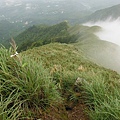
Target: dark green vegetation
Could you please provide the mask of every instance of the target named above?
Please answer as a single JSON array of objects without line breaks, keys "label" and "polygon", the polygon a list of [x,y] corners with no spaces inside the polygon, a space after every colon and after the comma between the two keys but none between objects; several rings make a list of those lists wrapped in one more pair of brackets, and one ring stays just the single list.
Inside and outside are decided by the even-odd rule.
[{"label": "dark green vegetation", "polygon": [[54,42],[67,43],[71,43],[75,42],[76,38],[76,36],[74,35],[70,35],[68,31],[69,26],[67,21],[51,26],[42,25],[38,26],[33,26],[29,28],[25,31],[19,35],[15,38],[17,43],[19,46],[18,50],[21,51],[21,50],[25,50],[31,48],[40,46],[50,43]]},{"label": "dark green vegetation", "polygon": [[[72,45],[53,43],[47,45],[27,50],[16,56],[11,58],[10,55],[14,54],[12,49],[8,50],[2,47],[0,49],[0,89],[1,93],[0,110],[1,110],[0,114],[1,120],[6,120],[29,119],[41,118],[44,112],[43,110],[47,110],[51,108],[57,108],[59,105],[59,110],[61,109],[63,110],[66,105],[69,105],[69,103],[78,104],[81,100],[87,105],[89,118],[92,120],[120,120],[120,92],[119,83],[120,77],[117,73],[99,66],[93,63],[88,61],[84,56],[82,52],[78,52],[78,50]],[[57,117],[61,120],[65,119],[65,120],[69,119],[67,115],[65,110],[63,114],[58,112]],[[46,112],[49,114],[49,111]]]}]

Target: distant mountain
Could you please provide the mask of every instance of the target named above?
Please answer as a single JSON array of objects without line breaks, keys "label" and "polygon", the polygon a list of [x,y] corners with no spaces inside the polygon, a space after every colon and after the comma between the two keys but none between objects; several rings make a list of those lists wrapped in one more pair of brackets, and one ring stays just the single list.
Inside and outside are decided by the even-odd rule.
[{"label": "distant mountain", "polygon": [[33,0],[1,0],[0,3],[0,20],[7,20],[13,23],[22,23],[23,25],[28,24],[32,25],[35,24],[53,24],[61,22],[64,20],[68,20],[72,23],[75,23],[80,19],[92,13],[97,10],[115,5],[116,4],[120,4],[120,1],[118,0],[78,0]]},{"label": "distant mountain", "polygon": [[[59,23],[65,20],[68,20],[71,24],[75,24],[80,22],[82,19],[83,18],[89,15],[95,11],[96,10],[104,8],[120,3],[120,1],[118,0],[74,0],[30,0],[0,0],[0,24],[0,43],[4,44],[3,43],[12,36],[14,37],[17,34],[21,32],[21,28],[23,30],[27,27],[29,27],[38,24],[44,24],[51,25]],[[100,17],[97,12],[90,16],[92,17],[85,18],[88,20],[93,19],[97,19],[97,14],[99,18]],[[8,26],[7,30],[6,27],[6,26]],[[107,14],[103,15],[106,16],[106,15]],[[4,22],[7,21],[6,23]],[[9,21],[9,26],[8,24]]]},{"label": "distant mountain", "polygon": [[[76,1],[72,0],[71,1],[65,0],[29,0],[10,0],[2,0],[0,3],[1,6],[0,11],[0,20],[7,20],[13,23],[17,22],[18,23],[29,24],[31,25],[36,24],[53,24],[61,22],[66,19],[71,21],[72,23],[77,18],[79,19],[89,13],[92,13],[90,12],[89,11],[89,6],[83,4],[77,0]],[[84,12],[81,12],[82,11]]]},{"label": "distant mountain", "polygon": [[120,4],[107,8],[100,10],[97,11],[92,14],[84,19],[83,21],[85,22],[88,21],[99,21],[99,20],[103,21],[107,19],[113,20],[119,18],[120,16]]},{"label": "distant mountain", "polygon": [[120,0],[79,0],[84,3],[82,4],[89,5],[90,6],[92,11],[94,11],[102,9],[113,6],[119,4],[120,4]]},{"label": "distant mountain", "polygon": [[[70,1],[66,0],[0,0],[0,40],[0,44],[8,43],[8,41],[7,41],[11,36],[15,37],[17,35],[21,32],[21,29],[24,30],[28,27],[38,24],[45,24],[49,25],[59,23],[65,20],[69,20],[72,23],[74,23],[82,17],[91,13],[89,10],[89,6],[84,5],[78,1],[74,2],[73,0]],[[70,8],[75,8],[73,9]]]}]

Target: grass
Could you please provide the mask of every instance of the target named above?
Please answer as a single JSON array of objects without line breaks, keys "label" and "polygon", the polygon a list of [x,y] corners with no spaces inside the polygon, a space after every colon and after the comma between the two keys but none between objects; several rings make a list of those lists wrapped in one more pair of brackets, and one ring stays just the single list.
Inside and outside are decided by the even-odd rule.
[{"label": "grass", "polygon": [[96,77],[91,80],[93,81],[88,81],[83,84],[84,94],[85,94],[86,104],[90,107],[90,111],[91,111],[89,114],[92,120],[104,120],[102,119],[106,120],[110,119],[111,120],[119,120],[120,118],[120,112],[119,114],[120,106],[119,108],[120,104],[120,90],[118,82],[118,80],[115,80],[114,82],[108,79],[104,79],[100,77],[96,76]]},{"label": "grass", "polygon": [[[105,119],[107,120],[112,119],[116,120],[120,119],[120,113],[119,115],[120,108],[118,107],[120,103],[120,93],[119,82],[120,76],[115,72],[96,65],[96,64],[92,63],[86,59],[82,53],[78,53],[77,49],[72,46],[73,45],[60,44],[54,43],[56,44],[50,44],[46,46],[43,46],[39,48],[35,48],[30,50],[23,53],[24,54],[28,55],[31,59],[37,59],[37,60],[41,59],[46,67],[51,69],[51,68],[55,68],[51,70],[55,70],[52,75],[53,75],[53,80],[57,81],[57,84],[59,84],[61,89],[62,89],[62,94],[64,93],[63,97],[65,98],[66,97],[68,101],[77,101],[81,99],[83,99],[88,107],[90,111],[88,113],[91,119],[92,120],[98,120]],[[75,82],[78,77],[79,77],[83,79],[82,85],[73,86]],[[32,52],[37,54],[33,55]],[[76,94],[78,91],[80,94]],[[81,69],[80,68],[79,70],[80,66],[82,66]]]},{"label": "grass", "polygon": [[[54,106],[58,107],[59,105],[64,106],[68,105],[70,103],[76,104],[80,101],[84,101],[88,109],[87,112],[91,120],[120,120],[120,87],[119,89],[120,81],[120,75],[113,71],[106,69],[95,64],[87,60],[84,56],[82,52],[78,52],[78,50],[72,45],[53,43],[47,45],[31,49],[25,51],[20,54],[18,60],[18,56],[14,58],[10,58],[11,50],[8,50],[2,47],[0,49],[0,85],[1,97],[0,108],[1,112],[0,116],[2,120],[12,119],[13,120],[28,118],[30,119],[35,118],[39,118],[40,113],[41,115],[41,110],[50,108]],[[81,80],[77,81],[78,77]]]},{"label": "grass", "polygon": [[42,110],[51,105],[58,104],[61,100],[61,98],[59,92],[57,91],[57,87],[53,81],[52,82],[52,78],[49,73],[47,69],[44,68],[41,62],[39,64],[31,60],[27,57],[23,56],[25,57],[22,59],[22,65],[17,56],[10,58],[11,49],[10,51],[5,49],[6,48],[1,48],[0,51],[0,79],[1,103],[0,109],[1,111],[1,119],[4,120],[10,119],[14,120],[23,118],[32,117],[32,114],[35,115],[29,111],[31,110],[29,109],[36,109],[36,111],[39,111],[40,107]]}]

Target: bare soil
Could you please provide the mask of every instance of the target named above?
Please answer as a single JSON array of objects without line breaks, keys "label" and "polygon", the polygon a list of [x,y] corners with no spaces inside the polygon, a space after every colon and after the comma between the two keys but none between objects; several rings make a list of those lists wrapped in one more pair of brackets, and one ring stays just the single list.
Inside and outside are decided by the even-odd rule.
[{"label": "bare soil", "polygon": [[58,108],[54,108],[54,107],[48,110],[47,111],[47,112],[43,114],[45,115],[42,115],[41,119],[37,119],[40,120],[89,120],[89,118],[86,113],[85,110],[86,112],[86,106],[84,104],[80,103],[77,104],[73,107],[71,107],[71,105],[69,106],[64,107],[66,106],[62,107],[64,106],[61,107],[61,106]]}]

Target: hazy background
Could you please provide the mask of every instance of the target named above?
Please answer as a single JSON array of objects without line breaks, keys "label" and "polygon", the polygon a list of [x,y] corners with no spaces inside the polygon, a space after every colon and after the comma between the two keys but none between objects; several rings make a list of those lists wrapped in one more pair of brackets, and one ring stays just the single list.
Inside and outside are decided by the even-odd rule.
[{"label": "hazy background", "polygon": [[[119,6],[116,8],[115,6],[116,11],[113,9],[110,10],[112,11],[106,10],[107,8],[115,5],[120,4],[120,0],[0,0],[0,42],[2,42],[2,43],[9,38],[14,35],[15,36],[29,27],[33,25],[41,24],[45,24],[49,25],[59,23],[65,20],[68,20],[70,24],[74,25],[76,24],[85,23],[85,21],[89,22],[92,19],[96,22],[88,25],[90,25],[95,26],[93,25],[99,26],[103,29],[96,34],[100,39],[112,42],[120,45],[119,40],[120,39],[119,34],[120,30],[119,25],[120,24],[119,19],[117,19],[120,13]],[[107,20],[111,13],[111,18],[116,16],[117,20],[111,21]],[[99,18],[100,16],[102,20],[99,20]],[[102,11],[100,10],[103,9]]]},{"label": "hazy background", "polygon": [[[120,34],[120,19],[119,21],[120,13],[120,0],[0,0],[0,43],[4,44],[5,46],[9,46],[9,41],[11,36],[15,38],[16,39],[21,33],[24,40],[25,41],[21,41],[18,39],[19,43],[22,44],[21,42],[26,43],[26,45],[31,42],[30,41],[26,41],[26,37],[26,33],[30,33],[27,36],[31,40],[38,36],[33,36],[33,38],[29,37],[32,33],[27,31],[28,30],[30,31],[33,27],[33,25],[39,26],[42,25],[46,25],[48,26],[56,24],[67,20],[70,26],[74,26],[72,27],[71,28],[71,34],[74,34],[80,37],[76,44],[77,48],[83,51],[86,56],[90,58],[94,62],[103,66],[119,72],[120,74]],[[93,26],[94,27],[90,27],[82,26],[81,24],[89,26]],[[41,38],[37,38],[40,43],[39,39]]]}]

